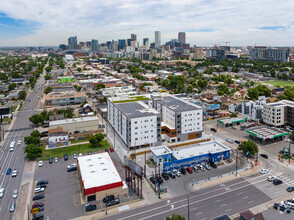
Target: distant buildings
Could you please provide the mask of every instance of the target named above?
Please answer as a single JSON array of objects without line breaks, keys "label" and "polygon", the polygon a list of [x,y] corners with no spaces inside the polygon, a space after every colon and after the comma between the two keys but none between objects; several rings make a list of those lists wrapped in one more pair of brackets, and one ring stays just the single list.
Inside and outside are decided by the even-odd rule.
[{"label": "distant buildings", "polygon": [[137,41],[137,37],[136,34],[131,34],[131,38],[133,41]]},{"label": "distant buildings", "polygon": [[156,49],[160,47],[161,45],[161,32],[159,31],[155,31],[155,47]]},{"label": "distant buildings", "polygon": [[118,42],[118,49],[119,51],[124,49],[127,45],[126,43],[126,39],[119,39]]},{"label": "distant buildings", "polygon": [[92,39],[91,43],[92,51],[98,51],[98,40]]},{"label": "distant buildings", "polygon": [[289,49],[287,48],[274,48],[258,47],[254,47],[256,48],[252,48],[251,55],[251,59],[253,60],[272,61],[284,62],[288,62],[289,58]]},{"label": "distant buildings", "polygon": [[206,58],[217,59],[224,59],[225,57],[225,50],[223,49],[216,49],[212,48],[210,49],[206,49]]},{"label": "distant buildings", "polygon": [[179,32],[178,35],[178,40],[182,45],[185,44],[186,44],[186,36],[185,32]]},{"label": "distant buildings", "polygon": [[68,49],[71,50],[77,50],[78,49],[77,40],[77,36],[73,36],[75,37],[69,37],[68,40]]}]

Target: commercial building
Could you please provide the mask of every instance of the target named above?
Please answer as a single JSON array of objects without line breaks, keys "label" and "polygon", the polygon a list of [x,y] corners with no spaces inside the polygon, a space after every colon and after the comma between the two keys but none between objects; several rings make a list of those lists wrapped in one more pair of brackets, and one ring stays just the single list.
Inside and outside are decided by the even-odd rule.
[{"label": "commercial building", "polygon": [[266,143],[275,141],[279,140],[283,140],[288,133],[287,132],[283,132],[276,128],[267,126],[260,126],[256,127],[245,129],[246,132],[249,133],[249,137],[254,140],[256,140],[262,143]]},{"label": "commercial building", "polygon": [[232,126],[244,124],[248,118],[249,117],[235,117],[231,118],[225,118],[217,120],[217,125],[221,127],[232,127]]},{"label": "commercial building", "polygon": [[186,36],[185,32],[179,32],[178,35],[178,40],[182,45],[185,44],[186,44]]},{"label": "commercial building", "polygon": [[107,152],[96,154],[77,157],[78,172],[82,189],[83,194],[86,202],[97,201],[101,200],[108,195],[113,195],[117,197],[120,195],[128,193],[128,187],[124,183],[121,178],[112,160]]},{"label": "commercial building", "polygon": [[120,87],[114,87],[104,88],[99,91],[101,94],[102,95],[108,97],[120,96],[131,95],[136,95],[137,93],[136,88],[135,88],[132,86],[124,86]]},{"label": "commercial building", "polygon": [[272,103],[268,103],[264,105],[262,114],[263,122],[274,126],[281,126],[285,124],[287,124],[291,126],[294,126],[294,101],[283,100],[278,102]]},{"label": "commercial building", "polygon": [[126,145],[128,148],[145,146],[156,145],[161,142],[160,127],[160,113],[151,107],[142,100],[147,101],[151,99],[143,96],[126,97],[120,96],[122,97],[114,97],[108,99],[108,120],[111,125]]},{"label": "commercial building", "polygon": [[289,49],[287,48],[272,48],[260,47],[256,47],[251,50],[251,59],[254,60],[270,61],[287,62],[289,61]]},{"label": "commercial building", "polygon": [[161,45],[161,32],[159,31],[155,31],[155,48],[158,49]]},{"label": "commercial building", "polygon": [[68,119],[58,120],[49,122],[49,128],[52,129],[57,129],[58,127],[62,128],[62,130],[67,132],[74,133],[75,131],[84,132],[82,131],[87,131],[98,130],[99,124],[99,120],[97,116],[92,116],[94,117],[85,117]]},{"label": "commercial building", "polygon": [[58,105],[63,105],[61,106],[70,105],[81,104],[82,102],[86,100],[87,97],[85,93],[83,92],[73,92],[75,93],[70,92],[70,93],[65,92],[63,93],[50,93],[46,95],[45,96],[44,98],[46,107]]},{"label": "commercial building", "polygon": [[56,129],[50,129],[49,131],[48,144],[49,148],[52,148],[64,146],[68,146],[69,142],[68,133],[63,131],[64,130],[60,127],[56,127]]},{"label": "commercial building", "polygon": [[159,94],[157,95],[151,95],[152,103],[153,108],[160,112],[161,116],[161,128],[162,140],[164,140],[171,143],[189,140],[202,137],[203,127],[203,107],[199,106],[180,98],[169,94]]},{"label": "commercial building", "polygon": [[91,43],[91,47],[92,51],[98,51],[98,40],[94,39],[92,39]]},{"label": "commercial building", "polygon": [[153,160],[163,165],[162,166],[164,171],[169,171],[173,169],[178,169],[184,167],[188,167],[192,165],[199,164],[205,164],[210,161],[217,162],[221,162],[222,160],[226,160],[230,158],[230,151],[231,149],[227,146],[217,141],[209,141],[207,142],[199,143],[199,144],[184,148],[180,149],[175,149],[172,151],[165,146],[161,146],[150,148],[152,155]]}]

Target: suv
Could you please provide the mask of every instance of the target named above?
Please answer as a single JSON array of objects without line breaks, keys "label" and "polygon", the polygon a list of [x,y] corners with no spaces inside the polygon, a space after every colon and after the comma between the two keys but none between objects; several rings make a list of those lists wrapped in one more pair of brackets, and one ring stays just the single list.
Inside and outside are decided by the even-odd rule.
[{"label": "suv", "polygon": [[169,180],[169,176],[165,171],[164,173],[163,171],[162,176],[164,179],[165,180]]},{"label": "suv", "polygon": [[264,154],[260,154],[260,156],[266,159],[268,159],[268,155]]},{"label": "suv", "polygon": [[212,161],[210,161],[209,164],[211,167],[216,168],[217,168],[217,165]]},{"label": "suv", "polygon": [[91,204],[86,204],[85,211],[86,209],[86,212],[92,211],[97,209],[97,207],[94,203],[93,205]]},{"label": "suv", "polygon": [[108,196],[107,196],[103,199],[103,203],[106,203],[111,201],[115,199],[114,195],[110,195]]},{"label": "suv", "polygon": [[216,132],[217,132],[217,129],[215,128],[210,128],[211,131]]},{"label": "suv", "polygon": [[181,168],[180,171],[182,174],[186,174],[186,172],[185,168]]},{"label": "suv", "polygon": [[68,159],[68,154],[64,154],[64,161],[67,161]]},{"label": "suv", "polygon": [[279,179],[275,179],[273,182],[274,185],[279,185],[283,183],[283,181]]},{"label": "suv", "polygon": [[120,203],[120,199],[118,198],[115,199],[107,203],[106,204],[107,207],[115,205]]},{"label": "suv", "polygon": [[33,201],[38,200],[45,198],[45,195],[43,194],[39,194],[41,195],[37,195],[33,197]]},{"label": "suv", "polygon": [[37,185],[41,185],[48,184],[48,181],[46,180],[42,180],[38,182],[37,181]]},{"label": "suv", "polygon": [[175,179],[176,176],[174,172],[169,172],[169,176],[173,179]]}]

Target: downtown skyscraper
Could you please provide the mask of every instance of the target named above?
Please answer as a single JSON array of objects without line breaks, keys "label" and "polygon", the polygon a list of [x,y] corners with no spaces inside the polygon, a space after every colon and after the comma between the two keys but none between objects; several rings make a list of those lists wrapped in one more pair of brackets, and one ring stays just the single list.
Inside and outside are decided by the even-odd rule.
[{"label": "downtown skyscraper", "polygon": [[94,39],[92,39],[91,44],[92,51],[98,51],[98,40]]},{"label": "downtown skyscraper", "polygon": [[159,48],[161,45],[161,32],[159,31],[155,31],[155,48]]},{"label": "downtown skyscraper", "polygon": [[69,37],[68,40],[68,49],[71,50],[77,50],[78,49],[77,40],[77,36],[71,36],[73,37]]},{"label": "downtown skyscraper", "polygon": [[182,45],[186,43],[186,36],[185,32],[179,32],[178,35],[178,40]]}]

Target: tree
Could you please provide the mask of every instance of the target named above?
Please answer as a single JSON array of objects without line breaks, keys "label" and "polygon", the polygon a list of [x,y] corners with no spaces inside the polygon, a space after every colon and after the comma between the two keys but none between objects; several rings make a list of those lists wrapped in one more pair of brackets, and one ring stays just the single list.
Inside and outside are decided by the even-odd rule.
[{"label": "tree", "polygon": [[27,94],[26,91],[23,90],[18,93],[18,98],[21,100],[25,100]]},{"label": "tree", "polygon": [[16,86],[16,83],[11,83],[8,87],[9,91],[10,91],[16,88],[17,84]]},{"label": "tree", "polygon": [[34,115],[29,118],[30,122],[31,122],[35,125],[41,124],[45,121],[44,120],[41,115],[37,114]]},{"label": "tree", "polygon": [[219,95],[230,94],[230,91],[227,85],[226,84],[222,84],[218,87],[218,91],[217,92]]},{"label": "tree", "polygon": [[83,70],[79,67],[78,69],[77,67],[77,71],[80,72]]},{"label": "tree", "polygon": [[258,147],[256,143],[250,140],[246,141],[242,141],[239,145],[238,149],[244,151],[242,152],[249,156],[254,155],[259,152]]},{"label": "tree", "polygon": [[290,139],[293,140],[294,140],[294,130],[293,130],[290,135]]},{"label": "tree", "polygon": [[102,89],[106,87],[105,84],[99,84],[96,86],[96,90],[98,90]]},{"label": "tree", "polygon": [[253,88],[249,88],[247,91],[248,95],[250,98],[251,99],[257,99],[259,95],[260,96],[264,96],[269,97],[271,96],[271,90],[269,89],[264,85],[259,85]]},{"label": "tree", "polygon": [[203,89],[203,88],[207,87],[208,83],[207,80],[199,79],[197,83],[198,86]]},{"label": "tree", "polygon": [[40,141],[39,137],[29,136],[28,136],[24,138],[24,141],[27,145],[32,144],[36,145],[40,144]]},{"label": "tree", "polygon": [[166,217],[166,220],[185,220],[185,217],[182,216],[177,214],[173,214],[172,217]]},{"label": "tree", "polygon": [[52,90],[52,87],[49,86],[44,89],[44,93],[47,94],[51,92],[52,92],[53,88]]},{"label": "tree", "polygon": [[36,159],[37,157],[42,155],[42,148],[38,147],[39,146],[32,144],[30,144],[25,147],[25,151],[27,158],[32,159]]},{"label": "tree", "polygon": [[47,80],[51,79],[51,75],[50,74],[46,74],[44,78],[46,79],[44,80]]},{"label": "tree", "polygon": [[37,130],[33,130],[35,131],[31,132],[31,136],[34,137],[39,137],[37,138],[41,137],[41,133]]},{"label": "tree", "polygon": [[238,116],[237,113],[233,113],[229,115],[231,116],[229,117],[233,117],[231,118],[236,117]]},{"label": "tree", "polygon": [[97,133],[99,134],[93,135],[91,136],[89,140],[89,143],[90,141],[92,147],[94,148],[95,147],[99,147],[101,143],[104,139],[104,135],[101,133]]}]

